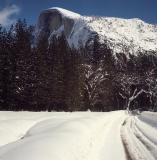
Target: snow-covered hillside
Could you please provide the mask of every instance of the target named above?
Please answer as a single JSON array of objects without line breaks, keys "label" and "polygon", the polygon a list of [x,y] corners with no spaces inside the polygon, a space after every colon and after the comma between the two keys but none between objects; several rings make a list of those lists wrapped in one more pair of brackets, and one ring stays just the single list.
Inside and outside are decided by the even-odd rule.
[{"label": "snow-covered hillside", "polygon": [[0,112],[0,160],[75,160],[104,160],[102,159],[111,160],[153,160],[157,159],[157,113],[144,112],[143,114],[136,116],[129,115],[124,111],[114,111],[116,112],[100,113],[86,112],[66,113],[62,112],[58,113],[52,112],[53,113],[42,112],[38,113],[24,112]]},{"label": "snow-covered hillside", "polygon": [[136,18],[132,19],[126,19],[110,17],[92,17],[82,16],[78,14],[58,7],[56,7],[45,10],[40,14],[37,27],[37,34],[39,35],[44,33],[48,34],[50,39],[53,35],[60,35],[64,31],[68,41],[71,46],[79,47],[80,43],[84,45],[96,34],[98,34],[101,42],[106,41],[107,39],[108,44],[113,48],[114,52],[120,52],[125,49],[126,49],[125,45],[130,48],[130,53],[134,54],[138,50],[150,50],[157,51],[157,25],[149,24],[141,20]]}]

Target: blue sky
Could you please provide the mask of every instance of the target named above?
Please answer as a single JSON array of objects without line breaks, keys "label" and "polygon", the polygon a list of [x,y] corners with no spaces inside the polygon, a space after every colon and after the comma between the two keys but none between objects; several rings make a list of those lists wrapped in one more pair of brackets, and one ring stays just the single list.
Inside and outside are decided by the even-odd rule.
[{"label": "blue sky", "polygon": [[[14,21],[18,18],[26,18],[27,22],[32,23],[30,24],[35,24],[37,20],[37,18],[41,10],[46,9],[52,7],[60,7],[74,11],[81,14],[82,15],[90,15],[111,16],[115,17],[132,18],[139,18],[147,22],[153,23],[157,23],[157,0],[0,0],[0,22],[1,24],[5,20],[6,25]],[[9,7],[9,4],[11,4],[14,6]],[[10,10],[9,14],[6,12]]]}]

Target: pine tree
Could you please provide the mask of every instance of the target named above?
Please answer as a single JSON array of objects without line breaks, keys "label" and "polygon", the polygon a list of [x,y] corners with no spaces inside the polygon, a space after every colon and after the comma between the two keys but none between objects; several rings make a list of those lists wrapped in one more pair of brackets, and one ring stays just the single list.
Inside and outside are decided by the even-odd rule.
[{"label": "pine tree", "polygon": [[93,43],[92,56],[92,62],[95,67],[97,67],[98,64],[99,66],[100,61],[103,57],[103,53],[102,44],[100,42],[99,35],[96,34],[94,37]]},{"label": "pine tree", "polygon": [[48,86],[50,85],[49,79],[51,75],[49,74],[48,61],[48,56],[47,58],[48,52],[48,41],[46,37],[41,37],[38,41],[36,45],[36,68],[37,66],[36,70],[37,82],[35,95],[36,95],[37,106],[37,110],[47,110],[48,108],[48,100],[49,96],[48,93],[48,89],[52,87]]},{"label": "pine tree", "polygon": [[66,96],[65,94],[66,90],[65,87],[66,79],[67,75],[65,74],[66,72],[68,62],[69,64],[68,49],[68,45],[65,37],[63,33],[57,40],[56,47],[57,48],[56,53],[54,51],[54,58],[53,65],[54,63],[53,70],[53,86],[56,108],[56,110],[67,110],[68,108],[65,101]]},{"label": "pine tree", "polygon": [[15,71],[15,56],[13,48],[14,40],[14,38],[12,32],[13,27],[11,27],[8,31],[4,30],[1,27],[0,32],[0,96],[1,106],[2,106],[4,110],[11,110],[14,106],[14,89]]},{"label": "pine tree", "polygon": [[33,84],[32,77],[34,76],[32,72],[32,66],[34,63],[31,58],[32,58],[32,50],[31,52],[32,46],[31,48],[32,42],[32,36],[33,28],[32,26],[28,26],[24,19],[22,22],[21,20],[17,20],[19,21],[15,24],[14,33],[15,31],[14,47],[14,51],[16,55],[16,70],[15,81],[16,89],[15,93],[16,99],[16,106],[18,106],[17,110],[24,109],[30,110],[30,104],[32,100],[33,91],[32,88]]}]

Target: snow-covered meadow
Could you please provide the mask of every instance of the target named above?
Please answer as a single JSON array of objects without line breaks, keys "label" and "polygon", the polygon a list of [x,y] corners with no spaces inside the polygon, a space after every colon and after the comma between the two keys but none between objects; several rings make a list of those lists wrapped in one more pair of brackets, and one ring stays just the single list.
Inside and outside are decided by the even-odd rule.
[{"label": "snow-covered meadow", "polygon": [[30,112],[0,112],[0,160],[70,160],[125,160],[129,159],[134,160],[153,160],[157,159],[157,113],[144,112],[140,115],[130,115],[123,111],[116,111],[114,112],[103,113],[85,112],[76,112],[72,113],[58,112],[40,112],[36,113]]}]

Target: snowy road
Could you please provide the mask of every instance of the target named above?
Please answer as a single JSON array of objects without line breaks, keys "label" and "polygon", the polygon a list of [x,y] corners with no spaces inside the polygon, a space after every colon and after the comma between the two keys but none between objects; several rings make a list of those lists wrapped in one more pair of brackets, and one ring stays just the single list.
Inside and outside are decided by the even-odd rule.
[{"label": "snowy road", "polygon": [[125,147],[128,152],[129,156],[132,160],[157,160],[157,114],[153,113],[146,112],[139,116],[130,116],[126,119],[124,123],[121,131],[122,135],[122,139],[124,143]]},{"label": "snowy road", "polygon": [[71,160],[153,160],[157,159],[157,114],[153,113],[145,113],[139,116],[131,116],[122,111],[116,111],[118,112],[100,113],[85,112],[67,113],[47,113],[42,112],[38,113],[21,112],[0,112],[0,160]]}]

